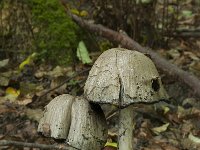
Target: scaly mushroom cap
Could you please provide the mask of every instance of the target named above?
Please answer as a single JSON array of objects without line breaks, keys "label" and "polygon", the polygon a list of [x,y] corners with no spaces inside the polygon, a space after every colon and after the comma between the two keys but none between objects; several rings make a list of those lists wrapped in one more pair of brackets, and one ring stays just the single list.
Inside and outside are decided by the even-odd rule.
[{"label": "scaly mushroom cap", "polygon": [[156,68],[152,60],[143,54],[142,53],[121,48],[114,48],[109,50],[108,50],[101,54],[94,64],[90,72],[84,88],[84,94],[86,98],[90,101],[98,103],[108,103],[113,104],[124,107],[133,103],[141,102],[145,102],[149,103],[169,98],[167,94],[163,87],[162,83]]}]

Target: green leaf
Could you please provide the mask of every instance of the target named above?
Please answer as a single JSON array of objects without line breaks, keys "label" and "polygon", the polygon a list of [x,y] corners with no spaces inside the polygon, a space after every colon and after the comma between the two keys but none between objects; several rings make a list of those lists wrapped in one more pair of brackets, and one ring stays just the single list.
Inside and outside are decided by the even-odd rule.
[{"label": "green leaf", "polygon": [[80,41],[77,48],[77,57],[78,57],[80,61],[82,61],[83,64],[88,64],[92,62],[92,61],[89,56],[89,54],[84,42],[82,41]]},{"label": "green leaf", "polygon": [[182,13],[183,16],[186,17],[191,17],[193,15],[192,12],[193,11],[187,10],[183,10]]}]

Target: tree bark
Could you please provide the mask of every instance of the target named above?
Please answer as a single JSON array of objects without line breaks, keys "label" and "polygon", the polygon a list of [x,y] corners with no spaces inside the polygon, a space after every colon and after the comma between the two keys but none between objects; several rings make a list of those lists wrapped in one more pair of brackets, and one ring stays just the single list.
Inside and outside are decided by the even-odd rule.
[{"label": "tree bark", "polygon": [[200,96],[200,82],[198,78],[192,74],[181,69],[175,65],[169,62],[165,59],[160,56],[160,55],[153,51],[143,47],[128,36],[124,34],[120,33],[117,32],[105,27],[104,26],[91,23],[75,15],[71,14],[70,13],[71,18],[80,26],[85,29],[93,33],[95,33],[102,37],[106,38],[111,41],[120,43],[122,46],[123,47],[129,49],[136,50],[143,53],[150,55],[150,56],[158,68],[164,72],[168,75],[172,76],[182,81],[190,87],[199,98]]}]

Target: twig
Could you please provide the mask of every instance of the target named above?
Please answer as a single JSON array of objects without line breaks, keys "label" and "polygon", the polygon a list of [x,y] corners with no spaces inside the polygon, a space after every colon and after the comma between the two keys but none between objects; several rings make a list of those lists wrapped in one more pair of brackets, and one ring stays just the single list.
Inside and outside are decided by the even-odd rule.
[{"label": "twig", "polygon": [[90,70],[90,68],[84,70],[80,72],[79,72],[72,76],[67,79],[57,86],[51,89],[44,93],[40,96],[38,97],[36,101],[40,100],[41,98],[51,92],[65,84],[67,82],[71,80],[79,75],[84,73]]},{"label": "twig", "polygon": [[79,149],[69,145],[48,145],[44,144],[32,143],[21,142],[15,141],[4,140],[0,140],[0,146],[9,146],[24,147],[36,148],[45,149],[53,149],[66,150],[70,150],[68,149],[73,148],[79,150],[81,149]]},{"label": "twig", "polygon": [[185,37],[188,38],[186,37],[190,38],[188,37],[199,38],[200,36],[200,32],[198,31],[185,31],[181,32],[176,32],[170,36],[175,37]]},{"label": "twig", "polygon": [[[117,115],[117,113],[119,110],[119,108],[115,107],[117,108],[113,109],[110,111],[105,115],[106,119],[106,120],[110,120],[112,118],[116,115]],[[157,102],[154,104],[159,104],[163,106],[165,106],[169,108],[170,108],[171,111],[176,111],[177,108],[178,107],[172,104],[169,104],[163,101],[161,102]],[[135,104],[135,112],[136,112],[148,115],[149,116],[152,118],[156,118],[157,120],[157,116],[155,114],[154,116],[151,114],[145,113],[145,111],[140,108],[139,105]]]},{"label": "twig", "polygon": [[107,113],[105,117],[106,117],[106,120],[109,120],[116,115],[119,109],[120,108],[116,108],[112,110]]}]

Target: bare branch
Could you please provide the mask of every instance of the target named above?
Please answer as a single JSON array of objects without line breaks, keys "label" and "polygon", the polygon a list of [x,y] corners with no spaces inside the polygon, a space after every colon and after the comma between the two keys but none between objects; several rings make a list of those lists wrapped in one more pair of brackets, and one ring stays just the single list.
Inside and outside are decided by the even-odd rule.
[{"label": "bare branch", "polygon": [[8,146],[23,147],[37,148],[44,149],[53,149],[66,150],[70,150],[68,149],[73,148],[78,150],[80,150],[76,148],[68,145],[48,145],[44,144],[32,143],[20,142],[16,141],[0,140],[0,146]]}]

